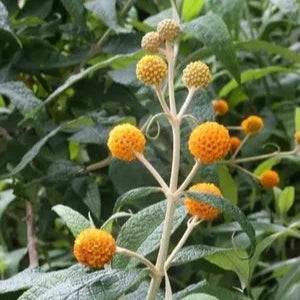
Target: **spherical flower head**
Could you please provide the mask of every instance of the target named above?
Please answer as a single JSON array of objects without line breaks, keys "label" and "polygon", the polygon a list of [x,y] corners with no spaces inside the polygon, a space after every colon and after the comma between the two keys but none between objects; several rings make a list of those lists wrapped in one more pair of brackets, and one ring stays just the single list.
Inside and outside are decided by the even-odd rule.
[{"label": "spherical flower head", "polygon": [[221,99],[217,100],[213,100],[212,102],[214,110],[217,114],[222,116],[226,114],[228,112],[229,108],[228,104],[225,100]]},{"label": "spherical flower head", "polygon": [[200,61],[196,61],[188,64],[183,71],[183,76],[182,78],[184,83],[189,89],[192,88],[199,89],[206,88],[209,84],[211,80],[211,74],[209,69],[207,65],[204,63]]},{"label": "spherical flower head", "polygon": [[295,134],[294,139],[295,137],[295,143],[298,145],[300,145],[300,131],[297,131]]},{"label": "spherical flower head", "polygon": [[156,55],[146,55],[138,62],[136,70],[136,74],[139,80],[143,82],[148,85],[152,85],[157,86],[161,84],[167,73],[167,65],[163,59]]},{"label": "spherical flower head", "polygon": [[178,36],[180,32],[180,27],[179,23],[171,19],[166,19],[159,22],[159,23],[157,27],[157,31],[159,35],[161,40],[171,41],[175,40]]},{"label": "spherical flower head", "polygon": [[219,124],[215,122],[205,122],[194,129],[191,134],[188,142],[189,150],[193,156],[199,159],[203,163],[207,164],[215,162],[221,159],[226,156],[230,149],[231,144],[229,135],[228,131],[224,126]]},{"label": "spherical flower head", "polygon": [[156,32],[149,32],[143,36],[141,43],[141,47],[146,51],[150,53],[156,53],[159,51],[160,43],[161,45],[161,40],[159,34]]},{"label": "spherical flower head", "polygon": [[278,185],[280,181],[280,179],[278,173],[272,170],[267,170],[262,173],[260,177],[260,182],[263,187],[267,188],[271,188]]},{"label": "spherical flower head", "polygon": [[116,251],[116,243],[113,237],[107,232],[101,229],[89,228],[84,230],[76,237],[74,245],[74,255],[77,260],[82,264],[89,267],[96,268],[101,268],[112,260],[112,258]]},{"label": "spherical flower head", "polygon": [[135,160],[136,158],[135,152],[143,153],[146,141],[145,137],[141,131],[141,130],[130,124],[122,124],[116,126],[110,131],[108,140],[107,145],[113,156],[118,158],[122,160],[129,161]]},{"label": "spherical flower head", "polygon": [[242,121],[241,126],[245,134],[248,134],[253,135],[259,132],[263,128],[264,124],[263,119],[258,116],[252,115],[254,116],[249,116],[249,117]]},{"label": "spherical flower head", "polygon": [[230,137],[230,144],[231,142],[230,150],[233,152],[235,152],[239,147],[241,143],[241,140],[237,137]]},{"label": "spherical flower head", "polygon": [[[190,198],[186,198],[184,201],[185,206],[189,214],[193,216],[198,216],[199,219],[206,220],[212,220],[216,218],[221,214],[220,210],[207,204],[199,202],[195,200]],[[201,192],[210,193],[218,196],[222,196],[221,191],[214,184],[208,183],[199,183],[189,188],[189,191],[194,192]]]}]

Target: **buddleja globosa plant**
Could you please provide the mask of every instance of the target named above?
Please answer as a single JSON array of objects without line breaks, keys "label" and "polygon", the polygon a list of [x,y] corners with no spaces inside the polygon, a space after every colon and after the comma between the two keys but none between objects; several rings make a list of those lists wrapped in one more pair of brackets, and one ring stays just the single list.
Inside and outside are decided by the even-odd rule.
[{"label": "buddleja globosa plant", "polygon": [[[135,188],[121,195],[115,204],[113,215],[97,228],[92,217],[97,213],[90,207],[89,219],[67,206],[58,204],[52,208],[70,229],[75,239],[72,255],[79,263],[67,269],[47,273],[36,267],[39,259],[34,239],[32,203],[26,202],[29,260],[31,267],[11,278],[0,283],[0,294],[16,293],[20,300],[31,299],[149,299],[248,299],[252,298],[251,282],[260,254],[273,241],[288,234],[297,237],[295,222],[269,236],[256,247],[256,238],[254,229],[242,211],[222,194],[222,189],[210,173],[213,167],[219,166],[230,177],[229,171],[238,171],[265,189],[276,188],[280,181],[278,173],[272,169],[275,159],[297,155],[300,151],[300,132],[295,132],[294,149],[287,151],[277,151],[257,156],[241,157],[241,151],[255,135],[259,135],[264,126],[264,119],[257,115],[251,115],[241,121],[240,126],[225,126],[213,120],[207,121],[204,114],[194,114],[191,110],[201,106],[213,110],[215,119],[220,120],[229,110],[227,102],[219,98],[205,103],[201,97],[213,79],[208,65],[200,61],[191,61],[184,68],[180,77],[176,67],[181,31],[180,25],[176,20],[166,19],[158,24],[157,31],[145,34],[140,44],[146,53],[138,62],[136,68],[136,78],[153,91],[152,101],[158,101],[162,110],[137,126],[129,122],[113,122],[118,124],[111,129],[107,142],[108,157],[104,160],[75,171],[78,176],[97,170],[119,160],[129,165],[138,162],[153,176],[157,186]],[[235,272],[239,280],[235,280],[231,290],[218,286],[203,262],[203,270],[197,270],[203,278],[201,282],[188,278],[182,283],[182,272],[175,268],[180,266],[184,272],[185,264],[204,258],[219,268]],[[163,135],[171,132],[172,144],[168,145],[172,151],[171,164],[165,167],[152,163],[155,159],[151,146]],[[136,213],[120,210],[126,206],[156,193],[162,195],[163,200],[147,206]],[[207,232],[217,238],[221,230],[228,232],[240,232],[237,236],[222,243],[227,247],[219,248],[205,244]],[[50,103],[54,97],[78,79],[76,74],[61,88],[49,96],[45,102]],[[266,164],[253,171],[246,169],[247,163],[268,159]],[[184,92],[183,102],[175,90],[175,78],[180,78]],[[234,220],[230,228],[222,227],[215,231],[212,222],[221,222]],[[55,131],[51,131],[46,137],[56,134],[60,128],[68,130],[75,124],[71,121],[63,124]],[[39,142],[33,147],[37,153],[44,144]],[[285,209],[279,209],[279,215],[284,220]],[[158,129],[154,137],[152,134],[155,121]],[[43,106],[39,106],[32,114],[39,112]],[[27,154],[27,163],[33,159]],[[168,170],[167,174],[162,174],[161,169]],[[138,174],[126,174],[133,177]],[[80,118],[73,122],[81,122]]]}]

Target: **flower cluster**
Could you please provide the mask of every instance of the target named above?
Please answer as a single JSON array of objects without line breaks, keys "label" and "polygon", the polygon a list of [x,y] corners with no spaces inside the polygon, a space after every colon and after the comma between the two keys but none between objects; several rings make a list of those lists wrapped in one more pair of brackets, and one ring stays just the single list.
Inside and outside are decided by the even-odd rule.
[{"label": "flower cluster", "polygon": [[262,173],[260,177],[260,182],[263,187],[267,188],[271,188],[278,185],[280,181],[280,179],[278,173],[272,170],[267,170]]},{"label": "flower cluster", "polygon": [[107,232],[101,229],[89,228],[84,230],[76,237],[74,245],[74,255],[77,260],[81,263],[89,267],[96,268],[100,268],[109,263],[116,251],[116,243],[113,237]]},{"label": "flower cluster", "polygon": [[263,119],[258,116],[252,115],[253,116],[249,116],[249,117],[242,121],[241,126],[245,134],[248,134],[253,135],[257,133],[261,130],[262,130],[264,124]]},{"label": "flower cluster", "polygon": [[225,115],[228,112],[229,108],[228,104],[225,100],[221,99],[217,100],[213,100],[212,103],[214,109],[216,113],[217,114],[221,116]]}]

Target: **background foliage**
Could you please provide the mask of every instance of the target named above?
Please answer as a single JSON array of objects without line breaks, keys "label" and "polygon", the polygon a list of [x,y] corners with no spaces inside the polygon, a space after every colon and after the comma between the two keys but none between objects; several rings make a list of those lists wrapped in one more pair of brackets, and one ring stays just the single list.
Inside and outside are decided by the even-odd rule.
[{"label": "background foliage", "polygon": [[[113,159],[106,167],[94,172],[84,172],[83,167],[108,158],[106,143],[108,131],[114,124],[125,121],[142,126],[149,117],[160,110],[152,91],[136,81],[135,66],[142,53],[140,43],[143,34],[153,29],[159,21],[172,15],[169,1],[95,0],[90,1],[72,0],[23,0],[18,1],[2,0],[0,4],[0,152],[1,181],[0,186],[0,272],[2,279],[12,278],[0,282],[0,293],[8,299],[63,299],[70,294],[70,299],[93,299],[93,295],[98,295],[100,299],[114,299],[126,293],[126,299],[142,299],[148,284],[148,274],[141,268],[133,268],[136,262],[127,258],[117,256],[112,265],[118,269],[91,272],[75,263],[72,253],[73,238],[65,223],[75,235],[89,225],[89,220],[113,232],[121,246],[127,246],[150,258],[155,256],[162,227],[164,203],[153,178],[139,162],[127,163]],[[197,96],[188,110],[201,121],[215,119],[210,100],[221,97],[229,101],[230,113],[217,120],[227,125],[239,125],[241,119],[253,113],[264,117],[265,125],[262,133],[252,138],[243,150],[245,156],[257,155],[272,151],[277,147],[286,151],[294,147],[293,137],[295,130],[300,130],[300,50],[299,0],[183,0],[176,3],[182,18],[182,35],[176,73],[176,99],[180,105],[186,94],[181,79],[182,70],[188,62],[198,59],[208,62],[213,74],[213,81],[208,90]],[[279,172],[281,179],[280,187],[264,191],[250,178],[223,165],[213,165],[201,169],[196,180],[207,180],[219,184],[225,197],[240,208],[248,217],[255,230],[257,245],[254,255],[250,258],[244,249],[250,244],[247,236],[229,215],[213,224],[202,224],[193,234],[187,246],[178,254],[170,277],[175,294],[174,299],[296,299],[300,292],[299,228],[300,214],[300,157],[293,156],[282,159],[274,158],[261,163],[249,163],[245,166],[259,176],[263,170],[274,168]],[[172,138],[165,122],[161,120],[159,137],[148,143],[146,155],[166,179],[170,171],[171,147]],[[25,200],[34,203],[40,268],[27,268],[25,209]],[[182,129],[183,140],[182,151],[181,180],[186,176],[192,164],[192,159],[186,150],[186,143],[192,124],[186,124]],[[174,227],[173,242],[178,240],[183,231],[183,222],[186,218],[184,207],[178,207]],[[155,136],[158,130],[153,126],[150,135]],[[237,290],[246,288],[247,297]],[[233,245],[230,237],[236,232]]]}]

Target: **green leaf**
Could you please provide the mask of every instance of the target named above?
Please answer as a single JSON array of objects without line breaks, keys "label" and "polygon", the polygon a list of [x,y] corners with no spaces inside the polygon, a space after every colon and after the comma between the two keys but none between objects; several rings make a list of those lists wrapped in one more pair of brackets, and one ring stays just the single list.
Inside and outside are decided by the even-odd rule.
[{"label": "green leaf", "polygon": [[193,294],[199,292],[205,293],[216,297],[221,300],[249,300],[251,299],[245,296],[241,293],[223,288],[219,285],[217,286],[210,283],[205,280],[204,280],[194,284],[192,284],[185,288],[185,289],[178,292],[173,295],[173,299],[176,300],[180,300],[184,297],[190,294]]},{"label": "green leaf", "polygon": [[285,187],[283,191],[282,191],[277,199],[276,204],[276,208],[277,208],[280,215],[285,215],[289,210],[292,206],[294,202],[295,198],[295,188],[292,186],[287,186],[289,187]]},{"label": "green leaf", "polygon": [[244,214],[238,207],[234,205],[228,200],[222,197],[217,196],[209,193],[195,192],[190,192],[186,191],[185,193],[188,197],[200,202],[210,205],[217,208],[223,212],[227,213],[238,222],[243,230],[249,238],[250,242],[250,250],[249,252],[251,256],[255,249],[256,245],[255,232],[251,224],[247,218]]},{"label": "green leaf", "polygon": [[[166,201],[162,201],[146,208],[134,215],[122,226],[117,239],[117,244],[121,247],[129,249],[138,253],[144,257],[159,247],[161,237],[162,233],[166,207]],[[173,222],[172,231],[173,232],[177,229],[184,219],[186,215],[185,207],[181,204],[175,211]],[[116,255],[113,262],[114,267],[124,268],[130,264],[131,259],[128,257]]]},{"label": "green leaf", "polygon": [[74,22],[79,24],[80,25],[84,26],[85,24],[85,17],[84,15],[85,11],[82,0],[61,0],[61,1],[65,8],[72,17]]},{"label": "green leaf", "polygon": [[184,21],[186,22],[191,20],[198,16],[200,13],[204,4],[205,0],[200,0],[196,1],[192,0],[185,0],[183,1],[182,10],[182,16]]},{"label": "green leaf", "polygon": [[155,15],[152,15],[143,21],[146,24],[156,29],[156,27],[160,21],[164,20],[165,19],[172,19],[172,9],[170,8],[167,9],[162,11]]},{"label": "green leaf", "polygon": [[125,193],[121,196],[119,197],[115,203],[114,210],[112,211],[116,212],[120,210],[122,206],[127,205],[129,205],[133,203],[137,200],[141,198],[147,197],[149,195],[153,193],[157,193],[162,192],[161,188],[157,187],[140,187],[131,190]]},{"label": "green leaf", "polygon": [[188,296],[183,298],[182,300],[218,300],[220,299],[213,296],[209,296],[211,295],[200,293],[196,293],[198,294],[192,294]]},{"label": "green leaf", "polygon": [[96,0],[85,3],[84,5],[87,9],[93,13],[98,17],[100,18],[103,23],[116,32],[124,32],[125,30],[119,26],[117,21],[116,6],[116,0],[105,1],[99,0]]},{"label": "green leaf", "polygon": [[23,82],[11,81],[11,82],[0,83],[0,94],[5,96],[9,98],[11,102],[23,115],[27,114],[40,105],[41,105],[42,101],[35,97],[35,96],[32,91],[28,88],[26,86]]},{"label": "green leaf", "polygon": [[93,215],[99,220],[100,220],[101,212],[101,199],[99,191],[98,186],[94,181],[89,181],[87,188],[86,194],[83,200],[83,201],[88,207]]},{"label": "green leaf", "polygon": [[25,168],[27,165],[29,163],[36,157],[40,150],[46,143],[50,138],[57,134],[57,133],[60,129],[60,127],[57,127],[49,133],[32,147],[23,157],[19,164],[8,174],[1,176],[1,178],[6,178],[11,177],[15,175]]},{"label": "green leaf", "polygon": [[293,14],[298,12],[299,10],[299,3],[297,3],[297,0],[270,0],[270,2],[274,4],[276,6],[284,13],[291,13]]},{"label": "green leaf", "polygon": [[295,112],[295,131],[300,131],[300,107],[296,107]]},{"label": "green leaf", "polygon": [[90,227],[90,224],[88,220],[83,216],[82,215],[71,208],[67,206],[61,205],[57,205],[52,208],[63,220],[66,224],[66,225],[71,231],[75,238],[81,231]]},{"label": "green leaf", "polygon": [[[279,66],[271,66],[267,67],[258,69],[253,69],[245,71],[241,74],[241,84],[244,84],[250,81],[257,80],[267,76],[268,75],[276,73],[295,73],[296,71],[292,69]],[[219,97],[221,98],[225,98],[226,97],[234,90],[239,86],[238,82],[236,80],[232,80],[224,86],[219,93]]]},{"label": "green leaf", "polygon": [[238,42],[235,44],[236,48],[253,52],[259,52],[263,51],[268,53],[269,54],[275,54],[279,55],[284,58],[288,59],[296,63],[300,63],[300,54],[287,48],[261,40],[252,40],[248,41]]},{"label": "green leaf", "polygon": [[235,181],[231,175],[226,165],[218,165],[218,173],[220,186],[222,193],[223,196],[229,200],[234,204],[237,205],[238,201],[238,193],[237,186]]},{"label": "green leaf", "polygon": [[281,159],[280,157],[273,157],[266,160],[259,164],[256,168],[253,173],[258,176],[259,176],[265,171],[270,170],[276,165],[280,163]]},{"label": "green leaf", "polygon": [[14,42],[17,46],[17,47],[21,48],[22,47],[21,43],[15,34],[10,24],[9,19],[8,12],[6,8],[3,4],[4,3],[0,2],[0,39],[2,43],[4,38],[5,41],[7,39]]},{"label": "green leaf", "polygon": [[11,188],[10,190],[2,191],[0,193],[0,221],[5,211],[9,205],[11,203],[16,199],[15,194],[14,196],[13,191]]},{"label": "green leaf", "polygon": [[30,267],[17,274],[10,278],[5,280],[0,280],[0,294],[3,294],[20,290],[24,290],[27,289],[32,286],[37,279],[42,278],[45,273],[40,270],[40,269],[36,267],[34,268]]},{"label": "green leaf", "polygon": [[215,54],[225,67],[233,76],[238,83],[240,80],[240,70],[235,51],[231,38],[226,25],[220,17],[213,13],[209,12],[209,13],[194,20],[188,23],[183,26],[183,31],[195,37],[201,41],[205,46],[209,48],[211,52]]}]

